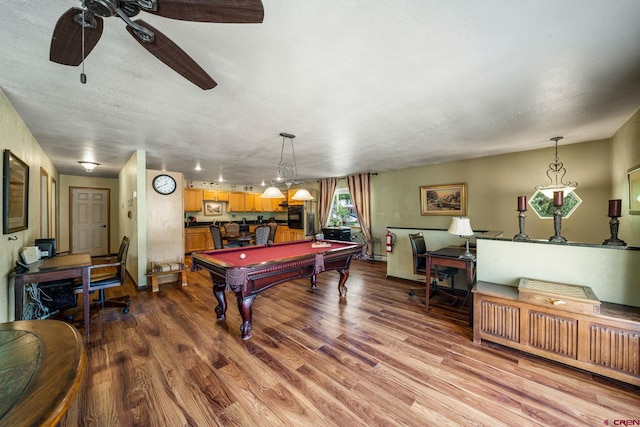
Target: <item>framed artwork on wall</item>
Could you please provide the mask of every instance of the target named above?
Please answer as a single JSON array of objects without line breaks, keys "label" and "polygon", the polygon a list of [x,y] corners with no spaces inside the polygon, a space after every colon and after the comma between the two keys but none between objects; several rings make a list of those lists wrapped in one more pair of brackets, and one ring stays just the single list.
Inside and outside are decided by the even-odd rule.
[{"label": "framed artwork on wall", "polygon": [[29,185],[29,166],[12,153],[7,149],[5,149],[3,159],[3,233],[8,234],[19,231],[24,230],[28,228],[28,207],[29,199],[28,195]]},{"label": "framed artwork on wall", "polygon": [[420,186],[421,215],[440,215],[463,216],[467,214],[467,195],[465,183],[429,186]]},{"label": "framed artwork on wall", "polygon": [[629,197],[629,214],[634,215],[640,215],[640,165],[636,165],[636,166],[628,170]]},{"label": "framed artwork on wall", "polygon": [[222,215],[222,204],[218,202],[204,202],[204,215],[207,216],[217,216]]}]

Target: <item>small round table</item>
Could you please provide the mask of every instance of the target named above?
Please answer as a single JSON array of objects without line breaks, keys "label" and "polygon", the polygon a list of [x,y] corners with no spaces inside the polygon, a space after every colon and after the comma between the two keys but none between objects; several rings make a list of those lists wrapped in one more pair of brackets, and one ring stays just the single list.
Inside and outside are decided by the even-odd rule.
[{"label": "small round table", "polygon": [[56,426],[77,394],[85,371],[86,357],[82,334],[74,327],[58,320],[27,320],[4,323],[0,323],[0,386],[0,425],[15,426]]}]

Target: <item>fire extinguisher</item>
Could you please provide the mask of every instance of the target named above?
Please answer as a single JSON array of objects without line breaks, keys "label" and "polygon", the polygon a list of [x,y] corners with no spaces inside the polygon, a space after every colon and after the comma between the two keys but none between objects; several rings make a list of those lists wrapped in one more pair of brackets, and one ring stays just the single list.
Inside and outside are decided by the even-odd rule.
[{"label": "fire extinguisher", "polygon": [[387,229],[386,238],[386,252],[390,253],[393,249],[393,247],[395,244],[396,239],[396,235],[388,230]]}]

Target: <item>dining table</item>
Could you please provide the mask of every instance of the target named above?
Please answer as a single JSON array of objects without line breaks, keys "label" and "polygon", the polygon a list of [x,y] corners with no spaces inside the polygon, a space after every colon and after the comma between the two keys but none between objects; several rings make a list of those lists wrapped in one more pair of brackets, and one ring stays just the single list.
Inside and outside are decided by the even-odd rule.
[{"label": "dining table", "polygon": [[238,244],[241,246],[251,245],[251,241],[255,239],[255,232],[241,232],[237,233],[228,233],[222,234],[222,239],[226,241],[229,244]]}]

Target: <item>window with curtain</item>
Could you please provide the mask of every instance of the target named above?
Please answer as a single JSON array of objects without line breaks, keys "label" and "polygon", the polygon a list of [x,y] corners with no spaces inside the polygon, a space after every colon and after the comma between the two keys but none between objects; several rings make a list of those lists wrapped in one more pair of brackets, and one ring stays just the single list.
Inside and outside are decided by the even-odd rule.
[{"label": "window with curtain", "polygon": [[358,221],[353,202],[350,194],[348,188],[337,188],[334,194],[330,213],[326,226],[342,226],[359,227],[360,225]]}]

